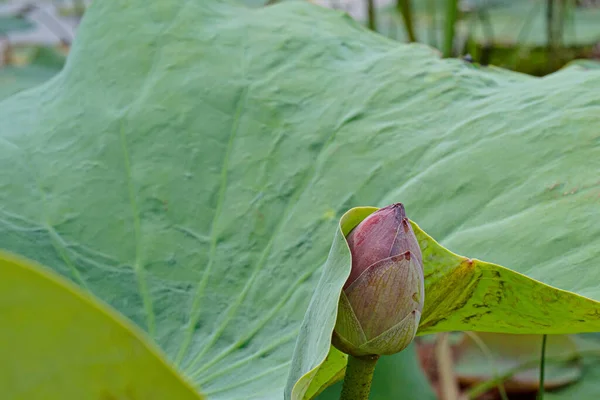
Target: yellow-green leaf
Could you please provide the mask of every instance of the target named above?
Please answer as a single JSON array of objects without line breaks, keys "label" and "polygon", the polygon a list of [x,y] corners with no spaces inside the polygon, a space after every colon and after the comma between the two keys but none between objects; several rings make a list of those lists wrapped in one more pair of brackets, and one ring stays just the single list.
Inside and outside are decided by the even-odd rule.
[{"label": "yellow-green leaf", "polygon": [[[567,333],[600,331],[600,302],[550,286],[515,271],[493,264],[456,255],[443,247],[424,232],[413,221],[413,227],[423,254],[425,285],[425,302],[418,335],[444,331],[471,330],[490,332],[527,333]],[[338,375],[344,365],[337,360],[320,356],[329,352],[329,344],[338,305],[331,300],[338,298],[351,267],[351,255],[344,236],[377,208],[360,207],[349,210],[341,219],[321,278],[309,306],[296,347],[288,384],[288,397],[294,399],[311,398],[306,389],[322,367]]]},{"label": "yellow-green leaf", "polygon": [[162,355],[144,336],[141,332],[111,310],[54,273],[38,265],[0,251],[0,355],[0,385],[2,399],[15,400],[118,399],[171,400],[198,400],[202,398],[164,359]]}]

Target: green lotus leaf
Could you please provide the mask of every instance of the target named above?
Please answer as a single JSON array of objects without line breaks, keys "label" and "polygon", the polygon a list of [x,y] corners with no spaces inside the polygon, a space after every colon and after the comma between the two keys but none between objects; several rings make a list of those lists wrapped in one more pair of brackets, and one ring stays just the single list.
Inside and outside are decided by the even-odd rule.
[{"label": "green lotus leaf", "polygon": [[[597,259],[599,255],[600,224],[595,223],[598,207],[600,144],[597,131],[600,71],[571,67],[541,80],[496,69],[481,69],[457,60],[442,60],[429,48],[417,45],[405,46],[368,31],[341,13],[299,1],[254,10],[216,0],[198,2],[123,0],[93,3],[86,14],[64,70],[40,87],[22,92],[0,103],[0,247],[46,265],[108,304],[146,332],[184,376],[211,399],[280,399],[302,385],[295,397],[312,396],[342,374],[343,356],[326,358],[340,290],[349,270],[349,255],[339,226],[341,217],[353,207],[404,202],[423,249],[428,286],[421,333],[460,329],[520,333],[561,333],[598,330],[600,316]],[[374,208],[356,208],[341,223],[352,225]]]},{"label": "green lotus leaf", "polygon": [[0,382],[3,398],[12,400],[113,399],[158,399],[197,400],[202,398],[165,362],[162,355],[147,340],[144,334],[104,304],[100,303],[63,278],[35,264],[0,251],[0,312],[2,324],[0,331],[0,352],[2,359]]}]

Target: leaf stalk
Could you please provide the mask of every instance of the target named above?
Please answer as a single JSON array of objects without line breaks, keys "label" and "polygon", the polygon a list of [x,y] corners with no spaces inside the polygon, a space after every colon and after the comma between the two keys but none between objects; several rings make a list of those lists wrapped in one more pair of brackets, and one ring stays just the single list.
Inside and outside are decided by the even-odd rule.
[{"label": "leaf stalk", "polygon": [[359,357],[355,357],[349,354],[340,400],[368,400],[375,366],[379,358],[379,355],[374,355]]},{"label": "leaf stalk", "polygon": [[544,396],[544,391],[545,369],[545,357],[546,349],[547,335],[545,334],[543,335],[541,351],[540,365],[539,388],[538,397],[537,395],[537,400],[543,400]]}]

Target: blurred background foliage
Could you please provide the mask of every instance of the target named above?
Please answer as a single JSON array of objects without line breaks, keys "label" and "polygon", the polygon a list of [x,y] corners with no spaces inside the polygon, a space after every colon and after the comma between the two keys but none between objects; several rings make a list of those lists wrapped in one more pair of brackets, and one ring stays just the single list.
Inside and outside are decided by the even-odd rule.
[{"label": "blurred background foliage", "polygon": [[596,0],[442,0],[399,0],[395,3],[376,11],[375,29],[384,34],[399,41],[418,41],[437,48],[447,57],[468,55],[468,59],[483,65],[491,64],[513,70],[539,76],[553,72],[575,59],[600,59],[600,1]]},{"label": "blurred background foliage", "polygon": [[[490,64],[517,71],[539,76],[553,72],[576,59],[600,60],[600,0],[378,0],[315,0],[314,2],[347,12],[373,30],[400,42],[420,42],[436,48],[446,57],[463,57],[483,65]],[[244,0],[248,5],[261,6],[266,2],[259,0]],[[268,4],[287,0],[270,0]]]},{"label": "blurred background foliage", "polygon": [[0,100],[25,89],[41,84],[56,74],[62,69],[77,27],[89,2],[78,1],[20,1],[0,0]]},{"label": "blurred background foliage", "polygon": [[[399,42],[419,42],[437,48],[444,57],[462,57],[466,60],[483,66],[493,65],[537,76],[549,74],[574,61],[586,68],[597,68],[600,64],[600,0],[311,0],[320,5],[341,10],[377,32]],[[43,82],[60,70],[81,19],[92,0],[0,0],[0,98]],[[304,0],[227,0],[242,2],[251,7],[270,6],[279,2]]]}]

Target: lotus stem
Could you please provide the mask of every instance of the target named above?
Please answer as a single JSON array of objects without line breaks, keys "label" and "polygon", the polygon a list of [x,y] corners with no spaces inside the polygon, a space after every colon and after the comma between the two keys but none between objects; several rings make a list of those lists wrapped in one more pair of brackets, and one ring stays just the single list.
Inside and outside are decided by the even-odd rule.
[{"label": "lotus stem", "polygon": [[367,0],[366,3],[367,7],[368,25],[369,29],[374,30],[372,31],[377,31],[376,12],[375,7],[374,0]]},{"label": "lotus stem", "polygon": [[417,40],[415,32],[413,23],[414,19],[414,14],[412,8],[411,0],[397,0],[397,9],[400,13],[403,19],[405,29],[409,42],[416,42]]},{"label": "lotus stem", "polygon": [[448,0],[446,6],[445,27],[444,38],[443,53],[444,57],[451,57],[453,54],[453,48],[456,30],[456,25],[458,10],[458,0]]},{"label": "lotus stem", "polygon": [[543,336],[542,343],[540,363],[539,389],[537,400],[543,400],[544,396],[544,391],[545,369],[545,358],[546,348],[547,336],[545,333]]},{"label": "lotus stem", "polygon": [[368,400],[375,366],[379,357],[378,355],[355,357],[349,354],[346,371],[341,394],[340,400]]}]

